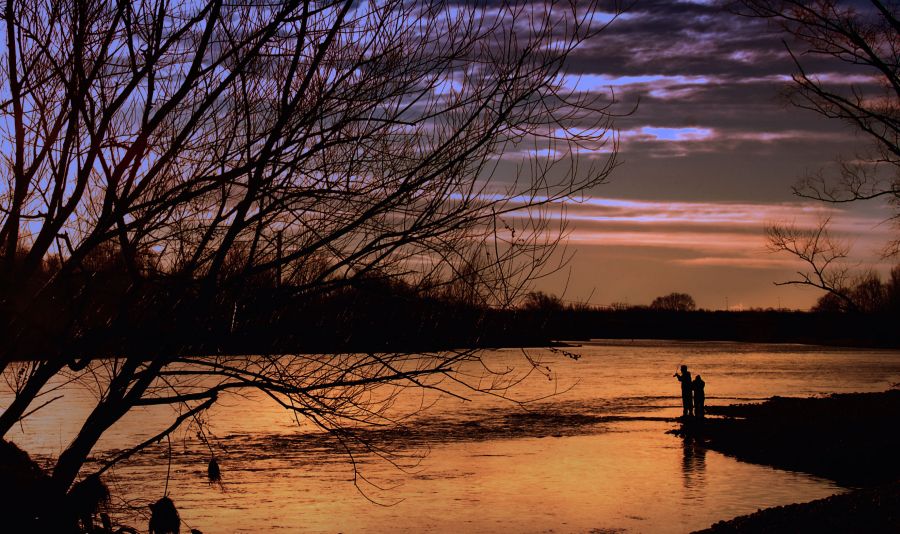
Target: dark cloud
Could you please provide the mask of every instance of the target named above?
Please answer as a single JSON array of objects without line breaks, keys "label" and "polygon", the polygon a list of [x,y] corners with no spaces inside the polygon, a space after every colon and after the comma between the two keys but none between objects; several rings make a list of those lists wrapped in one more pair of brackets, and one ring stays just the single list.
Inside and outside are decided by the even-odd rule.
[{"label": "dark cloud", "polygon": [[[807,306],[815,301],[816,293],[795,294],[770,282],[792,278],[795,268],[790,259],[767,253],[762,229],[766,223],[800,218],[803,208],[790,188],[804,174],[835,171],[838,155],[853,156],[868,145],[845,124],[792,106],[785,96],[796,68],[784,44],[785,35],[764,20],[739,16],[717,3],[662,0],[639,0],[624,14],[568,58],[566,86],[584,91],[615,96],[619,113],[634,112],[615,120],[621,139],[619,162],[610,182],[591,192],[597,197],[618,200],[609,205],[570,206],[571,247],[578,251],[569,271],[547,279],[543,288],[556,293],[564,286],[575,299],[591,295],[594,303],[629,300],[634,304],[677,289],[694,294],[701,306],[720,307],[726,294],[733,304]],[[857,67],[803,54],[804,68],[839,85],[852,82],[868,93],[878,89]],[[866,212],[860,223],[846,224],[841,234],[863,242],[881,218]],[[592,152],[588,146],[580,157],[601,159],[609,156],[608,147]],[[786,41],[797,53],[805,50],[801,43]],[[846,219],[850,212],[843,207],[835,213]],[[513,159],[504,162],[503,172],[514,167]],[[815,222],[818,215],[808,214],[804,224]]]},{"label": "dark cloud", "polygon": [[[638,0],[627,12],[609,25],[598,37],[570,56],[568,67],[570,76],[579,77],[578,89],[614,93],[621,111],[640,103],[633,113],[615,121],[622,134],[621,158],[625,163],[614,176],[613,185],[604,187],[602,193],[631,198],[778,201],[791,200],[790,186],[803,174],[831,168],[837,155],[852,155],[866,146],[846,125],[791,106],[784,94],[791,85],[790,75],[796,70],[782,40],[784,36],[765,20],[739,16],[718,3]],[[877,90],[877,85],[866,82],[853,67],[813,56],[804,56],[804,66],[811,72],[823,74],[841,83],[848,74],[865,91]],[[797,50],[804,50],[796,43],[788,43]]]},{"label": "dark cloud", "polygon": [[569,67],[574,72],[601,72],[623,75],[658,74],[683,74],[701,75],[718,74],[763,75],[775,72],[784,72],[790,61],[778,40],[772,38],[765,21],[740,17],[718,6],[662,1],[640,1],[602,32],[594,42],[573,54]]}]

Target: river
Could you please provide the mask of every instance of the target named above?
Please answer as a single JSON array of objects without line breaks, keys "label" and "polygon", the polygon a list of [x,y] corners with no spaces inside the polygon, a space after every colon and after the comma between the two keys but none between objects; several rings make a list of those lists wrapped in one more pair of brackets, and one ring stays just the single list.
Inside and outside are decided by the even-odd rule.
[{"label": "river", "polygon": [[[596,340],[566,350],[579,358],[547,349],[527,349],[527,355],[541,366],[509,393],[518,400],[541,399],[522,405],[494,397],[470,394],[467,400],[414,390],[403,393],[392,409],[411,416],[404,431],[378,429],[364,433],[374,452],[351,447],[352,455],[336,440],[297,423],[277,405],[257,395],[224,397],[205,419],[209,443],[222,468],[223,485],[209,485],[205,475],[211,451],[198,441],[193,427],[109,472],[106,480],[113,492],[113,508],[143,530],[147,502],[168,493],[179,509],[185,525],[207,533],[260,532],[685,532],[767,507],[820,498],[846,489],[814,476],[744,463],[665,433],[677,426],[669,419],[680,414],[679,384],[671,375],[683,363],[706,380],[707,405],[754,402],[773,396],[812,396],[835,392],[882,391],[900,382],[900,351],[846,349],[799,345],[698,342]],[[64,397],[33,416],[7,437],[46,463],[61,452],[89,408],[94,395],[87,380],[60,389]],[[97,447],[98,457],[160,429],[172,415],[155,410],[136,410],[117,424]],[[485,352],[483,360],[489,367],[524,373],[531,365],[519,348]]]}]

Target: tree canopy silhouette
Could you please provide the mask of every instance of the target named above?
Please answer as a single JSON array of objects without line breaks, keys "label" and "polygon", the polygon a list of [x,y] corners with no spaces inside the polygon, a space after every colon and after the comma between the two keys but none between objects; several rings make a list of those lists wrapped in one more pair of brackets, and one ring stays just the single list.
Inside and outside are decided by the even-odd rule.
[{"label": "tree canopy silhouette", "polygon": [[665,311],[696,311],[696,303],[691,295],[684,293],[673,292],[673,293],[655,298],[650,305],[650,309]]},{"label": "tree canopy silhouette", "polygon": [[[53,466],[51,479],[57,494],[69,492],[101,435],[136,406],[172,405],[173,425],[104,463],[100,473],[210,407],[226,391],[256,388],[305,420],[346,437],[353,424],[390,421],[383,408],[366,400],[371,388],[384,384],[431,388],[430,377],[461,381],[454,366],[479,356],[470,350],[417,354],[209,356],[209,346],[191,341],[225,335],[209,325],[236,323],[243,291],[261,284],[286,288],[299,298],[310,298],[366,280],[400,280],[409,288],[460,295],[483,306],[508,307],[528,292],[528,282],[545,268],[566,228],[557,206],[601,184],[615,165],[616,138],[611,133],[611,98],[575,90],[563,71],[568,54],[599,31],[596,2],[505,3],[298,1],[236,3],[208,0],[171,3],[146,0],[116,2],[9,0],[2,14],[5,42],[0,61],[0,124],[4,154],[0,212],[0,368],[12,372],[12,399],[0,415],[0,436],[43,405],[40,392],[56,377],[92,373],[97,380],[97,404]],[[603,156],[576,159],[576,146]]]}]

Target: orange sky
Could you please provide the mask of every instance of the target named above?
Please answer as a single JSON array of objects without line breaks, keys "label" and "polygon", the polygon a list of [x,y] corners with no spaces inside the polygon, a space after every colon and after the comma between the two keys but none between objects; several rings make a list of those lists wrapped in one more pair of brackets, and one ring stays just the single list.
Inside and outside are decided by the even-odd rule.
[{"label": "orange sky", "polygon": [[831,217],[832,232],[852,243],[855,260],[884,270],[890,267],[879,256],[881,248],[890,236],[891,228],[882,222],[888,210],[880,210],[870,213],[854,213],[811,202],[760,203],[635,201],[594,198],[583,203],[566,206],[569,225],[568,253],[575,253],[566,269],[538,283],[539,289],[565,295],[567,301],[585,301],[600,305],[622,302],[647,305],[654,297],[673,291],[686,292],[694,296],[699,306],[712,309],[730,308],[769,307],[809,308],[820,294],[812,288],[778,287],[773,282],[788,280],[802,265],[789,255],[772,253],[767,250],[764,229],[767,224],[786,223],[813,229],[823,217]]}]

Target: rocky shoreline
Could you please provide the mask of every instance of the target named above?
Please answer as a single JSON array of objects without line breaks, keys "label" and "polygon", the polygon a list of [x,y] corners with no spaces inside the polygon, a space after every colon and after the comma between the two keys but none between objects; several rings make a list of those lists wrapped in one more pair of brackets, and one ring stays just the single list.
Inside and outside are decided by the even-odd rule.
[{"label": "rocky shoreline", "polygon": [[686,439],[698,440],[706,447],[742,460],[817,475],[856,489],[846,493],[806,503],[776,507],[717,523],[703,533],[810,532],[900,532],[900,390],[893,389],[879,393],[837,394],[820,398],[794,398],[774,397],[761,404],[745,404],[708,408],[707,412],[714,416],[703,421],[687,420],[674,433]]}]

